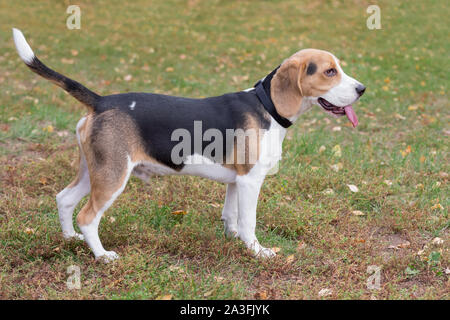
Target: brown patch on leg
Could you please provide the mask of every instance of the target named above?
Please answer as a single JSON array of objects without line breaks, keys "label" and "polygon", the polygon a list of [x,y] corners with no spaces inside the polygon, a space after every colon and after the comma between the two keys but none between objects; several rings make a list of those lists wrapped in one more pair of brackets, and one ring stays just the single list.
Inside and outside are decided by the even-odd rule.
[{"label": "brown patch on leg", "polygon": [[245,175],[250,171],[259,159],[261,149],[260,143],[263,135],[261,122],[255,117],[249,114],[246,117],[246,121],[243,129],[243,135],[235,135],[233,148],[233,152],[226,155],[225,163],[222,165],[225,167],[236,171],[238,175]]},{"label": "brown patch on leg", "polygon": [[90,224],[97,214],[126,183],[129,176],[128,171],[128,159],[135,160],[133,156],[141,144],[141,139],[137,132],[134,122],[129,116],[115,109],[111,109],[100,114],[88,116],[85,123],[79,131],[81,147],[85,156],[89,171],[91,187],[91,197],[88,202],[82,209],[77,217],[77,221],[80,226]]},{"label": "brown patch on leg", "polygon": [[79,213],[77,217],[77,222],[79,226],[87,225],[91,223],[98,213],[113,197],[115,193],[121,189],[127,181],[128,177],[127,171],[125,170],[122,175],[122,179],[121,179],[112,185],[106,182],[107,179],[102,179],[101,175],[97,175],[94,179],[91,175],[91,196],[89,200]]}]

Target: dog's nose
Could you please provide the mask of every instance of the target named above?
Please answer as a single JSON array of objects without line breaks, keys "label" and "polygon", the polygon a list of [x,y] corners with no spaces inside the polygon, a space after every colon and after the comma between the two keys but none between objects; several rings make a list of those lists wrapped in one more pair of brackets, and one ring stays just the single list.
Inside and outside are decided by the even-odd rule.
[{"label": "dog's nose", "polygon": [[360,84],[358,84],[355,89],[358,95],[361,96],[363,95],[366,89],[366,87],[364,85]]}]

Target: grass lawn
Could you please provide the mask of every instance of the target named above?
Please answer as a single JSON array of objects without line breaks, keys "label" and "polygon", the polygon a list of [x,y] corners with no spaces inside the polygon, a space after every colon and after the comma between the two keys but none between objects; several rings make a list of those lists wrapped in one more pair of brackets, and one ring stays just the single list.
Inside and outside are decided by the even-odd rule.
[{"label": "grass lawn", "polygon": [[[1,1],[0,90],[0,299],[417,299],[449,299],[449,119],[449,24],[445,22],[450,10],[446,1],[375,1],[380,7],[382,30],[368,30],[366,8],[374,1],[162,1],[78,1],[82,11],[80,31],[66,28],[66,9],[70,1]],[[259,198],[257,235],[263,245],[279,249],[277,257],[265,261],[254,258],[240,241],[225,239],[220,214],[225,195],[225,185],[194,177],[156,177],[147,185],[134,177],[101,222],[100,236],[106,249],[118,252],[122,259],[108,265],[96,262],[86,243],[62,240],[55,197],[76,175],[77,150],[74,128],[86,109],[59,88],[29,71],[15,53],[10,27],[20,28],[41,61],[102,95],[136,90],[200,98],[246,89],[299,49],[311,47],[331,51],[342,60],[344,70],[367,86],[366,93],[355,108],[361,124],[354,130],[345,119],[329,118],[317,107],[302,117],[288,133],[279,172],[266,178]],[[81,270],[81,288],[73,291],[66,288],[67,268],[73,264]],[[369,265],[379,267],[380,289],[367,287]],[[185,210],[186,215],[172,215],[172,211]],[[348,185],[356,185],[359,192],[351,192]]]}]

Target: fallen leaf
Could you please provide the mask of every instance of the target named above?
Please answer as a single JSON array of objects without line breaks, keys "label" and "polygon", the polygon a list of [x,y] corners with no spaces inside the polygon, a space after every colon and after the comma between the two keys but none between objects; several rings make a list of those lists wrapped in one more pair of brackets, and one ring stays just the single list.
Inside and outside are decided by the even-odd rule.
[{"label": "fallen leaf", "polygon": [[46,132],[52,133],[54,131],[54,127],[52,125],[48,125],[48,126],[43,128],[43,131],[48,131]]},{"label": "fallen leaf", "polygon": [[286,263],[290,264],[291,263],[294,261],[294,255],[292,254],[290,255],[286,258]]},{"label": "fallen leaf", "polygon": [[328,296],[332,294],[332,290],[327,288],[323,288],[325,289],[321,289],[318,293],[318,296],[321,297]]},{"label": "fallen leaf", "polygon": [[337,157],[341,157],[342,155],[342,153],[340,145],[337,145],[333,147],[332,151],[334,156]]},{"label": "fallen leaf", "polygon": [[334,190],[330,188],[328,188],[323,191],[321,192],[326,195],[330,195],[334,194]]},{"label": "fallen leaf", "polygon": [[297,247],[297,251],[299,251],[305,249],[307,245],[306,244],[306,243],[302,241],[298,243]]},{"label": "fallen leaf", "polygon": [[388,249],[393,249],[398,250],[402,248],[406,248],[410,246],[410,242],[408,241],[406,241],[396,245],[392,245],[388,246]]},{"label": "fallen leaf", "polygon": [[206,292],[205,292],[203,296],[206,297],[210,296],[213,292],[213,290],[211,290]]},{"label": "fallen leaf", "polygon": [[406,149],[402,151],[401,152],[402,156],[404,157],[412,152],[412,148],[409,144]]},{"label": "fallen leaf", "polygon": [[437,203],[431,207],[431,210],[440,209],[440,210],[444,210],[443,206],[439,203]]},{"label": "fallen leaf", "polygon": [[178,274],[184,273],[184,269],[178,266],[175,266],[171,265],[170,267],[169,265],[169,270],[175,272],[180,273]]},{"label": "fallen leaf", "polygon": [[340,126],[336,126],[332,128],[332,131],[336,132],[337,131],[341,131],[342,128]]},{"label": "fallen leaf", "polygon": [[340,170],[343,168],[343,164],[342,163],[338,163],[336,164],[330,165],[331,169],[336,172],[340,172],[338,171]]},{"label": "fallen leaf", "polygon": [[68,136],[69,132],[68,134],[68,131],[58,131],[57,134],[59,137],[64,137]]},{"label": "fallen leaf", "polygon": [[74,62],[74,60],[72,59],[62,58],[61,61],[62,63],[67,64],[73,64]]},{"label": "fallen leaf", "polygon": [[347,186],[349,187],[350,191],[354,192],[355,193],[359,192],[359,191],[358,187],[354,185],[348,184]]},{"label": "fallen leaf", "polygon": [[432,240],[432,244],[439,245],[443,244],[444,242],[444,240],[438,237],[437,237]]},{"label": "fallen leaf", "polygon": [[256,292],[254,296],[256,298],[254,299],[267,300],[268,296],[267,297],[267,292],[262,290],[263,291]]},{"label": "fallen leaf", "polygon": [[393,115],[395,116],[394,117],[400,120],[404,120],[407,118],[403,116],[398,113],[397,113]]},{"label": "fallen leaf", "polygon": [[182,210],[175,210],[177,211],[173,211],[172,214],[175,215],[186,215],[187,213],[186,211]]},{"label": "fallen leaf", "polygon": [[439,176],[442,178],[447,178],[448,177],[448,173],[444,172],[439,172]]},{"label": "fallen leaf", "polygon": [[406,248],[410,246],[410,242],[408,241],[406,241],[398,245],[399,248]]}]

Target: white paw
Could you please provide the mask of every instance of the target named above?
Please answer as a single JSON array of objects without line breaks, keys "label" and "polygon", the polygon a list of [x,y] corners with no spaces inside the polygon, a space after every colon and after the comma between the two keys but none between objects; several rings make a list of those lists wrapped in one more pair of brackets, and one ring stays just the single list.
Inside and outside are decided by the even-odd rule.
[{"label": "white paw", "polygon": [[266,248],[260,245],[258,241],[259,240],[255,240],[247,247],[252,250],[254,254],[257,258],[270,258],[275,256],[276,254],[272,249]]},{"label": "white paw", "polygon": [[82,234],[74,232],[73,234],[63,234],[63,237],[68,240],[84,240],[84,236]]},{"label": "white paw", "polygon": [[276,254],[272,249],[268,248],[261,247],[260,251],[257,253],[255,253],[256,257],[265,258],[270,258],[275,256]]},{"label": "white paw", "polygon": [[119,255],[116,252],[112,251],[104,251],[106,252],[102,255],[96,257],[96,261],[97,260],[101,261],[105,263],[109,263],[115,260],[119,259]]}]

